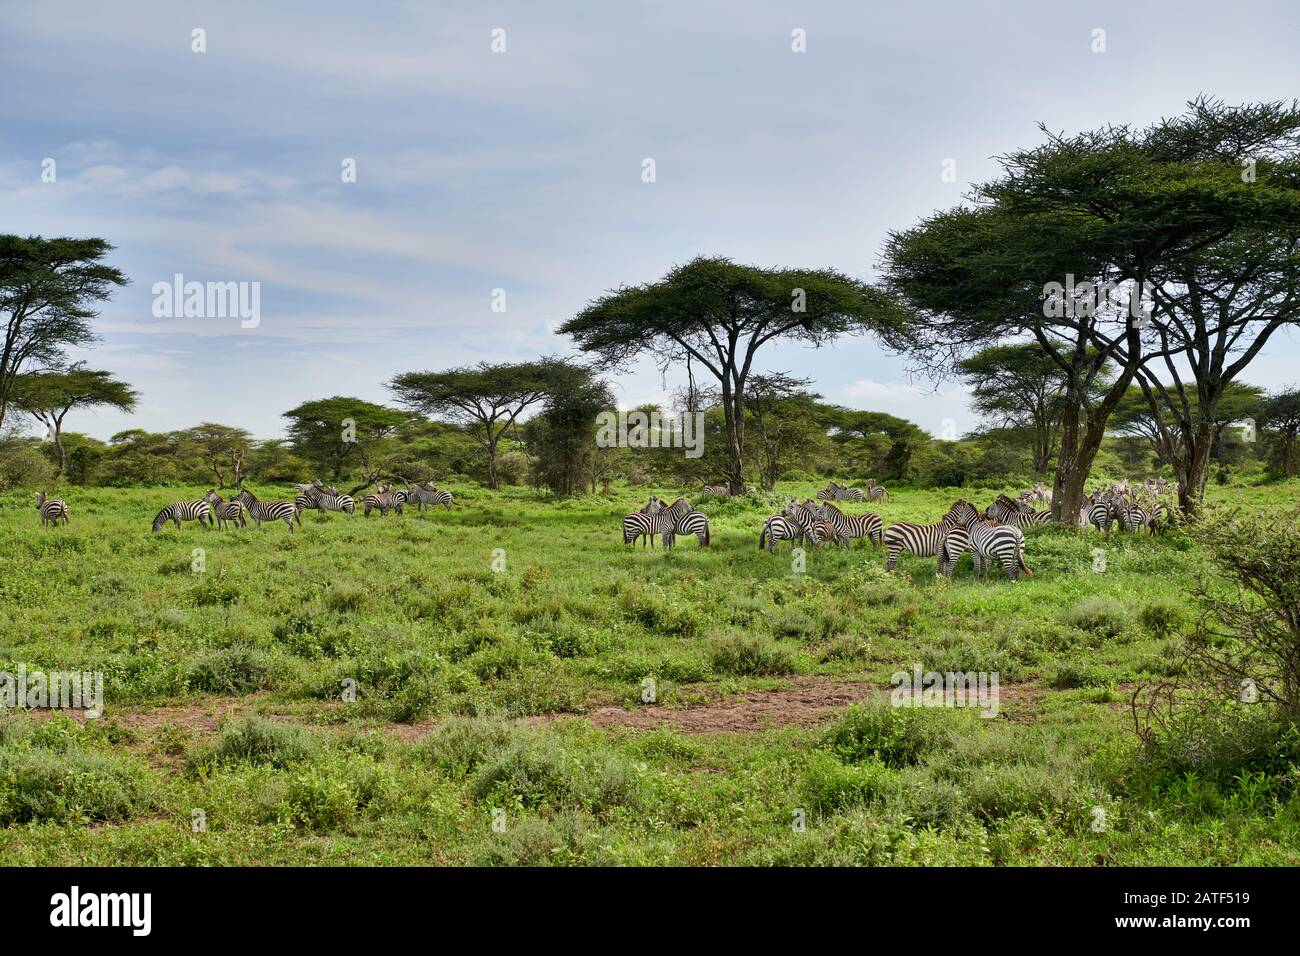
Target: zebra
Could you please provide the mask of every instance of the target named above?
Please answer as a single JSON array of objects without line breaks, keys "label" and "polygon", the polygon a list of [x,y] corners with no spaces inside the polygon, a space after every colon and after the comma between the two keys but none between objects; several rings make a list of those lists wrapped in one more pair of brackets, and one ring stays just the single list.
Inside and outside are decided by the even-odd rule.
[{"label": "zebra", "polygon": [[883,534],[883,523],[878,515],[868,512],[857,515],[846,514],[828,502],[823,502],[819,507],[819,515],[822,519],[831,521],[848,538],[867,538],[872,545],[881,546]]},{"label": "zebra", "polygon": [[423,484],[413,484],[406,489],[407,501],[415,506],[418,511],[422,511],[426,505],[432,504],[433,492]]},{"label": "zebra", "polygon": [[969,548],[969,535],[964,525],[958,525],[949,529],[945,535],[940,545],[937,557],[936,575],[952,578],[956,563]]},{"label": "zebra", "polygon": [[431,508],[439,505],[443,506],[446,510],[451,511],[454,503],[453,495],[449,492],[445,490],[439,490],[431,484],[426,488],[430,496],[428,503]]},{"label": "zebra", "polygon": [[811,526],[811,539],[815,547],[819,546],[833,539],[840,548],[849,548],[849,542],[843,531],[831,521],[817,518]]},{"label": "zebra", "polygon": [[966,528],[968,539],[968,548],[971,552],[976,578],[988,578],[994,559],[999,560],[1011,581],[1017,581],[1021,570],[1031,577],[1032,572],[1023,559],[1024,537],[1020,529],[1011,525],[992,522],[980,516],[974,507],[962,501],[957,509],[957,521]]},{"label": "zebra", "polygon": [[[658,496],[652,495],[648,500],[646,504],[639,508],[636,513],[647,515],[656,515],[665,509],[662,501]],[[637,534],[637,538],[646,538],[642,542],[644,548],[648,542],[653,547],[654,533],[646,535]]]},{"label": "zebra", "polygon": [[665,550],[671,550],[674,544],[675,518],[666,511],[661,508],[651,513],[639,511],[627,515],[622,519],[623,539],[625,545],[633,544],[637,538],[645,536],[649,539],[651,548],[654,546],[653,539],[655,535],[661,535]]},{"label": "zebra", "polygon": [[1118,515],[1123,531],[1135,532],[1144,527],[1151,531],[1151,521],[1149,513],[1137,499],[1131,497],[1118,506]]},{"label": "zebra", "polygon": [[47,524],[57,526],[61,517],[65,525],[69,524],[68,508],[65,500],[48,498],[47,494],[43,491],[36,493],[36,504],[40,517],[42,527],[46,528]]},{"label": "zebra", "polygon": [[157,532],[169,521],[173,521],[179,530],[183,521],[197,520],[206,528],[212,528],[215,523],[211,504],[205,499],[190,501],[179,501],[161,510],[152,522],[152,531]]},{"label": "zebra", "polygon": [[[674,535],[683,537],[695,534],[700,545],[706,547],[710,545],[710,530],[707,517],[704,513],[693,510],[675,520]],[[672,514],[671,508],[665,513]]]},{"label": "zebra", "polygon": [[830,481],[827,488],[816,494],[819,501],[835,500],[864,501],[867,496],[860,488],[842,486]]},{"label": "zebra", "polygon": [[1087,509],[1087,519],[1096,529],[1109,535],[1112,523],[1120,516],[1120,509],[1113,494],[1105,491],[1096,491],[1091,497],[1091,504]]},{"label": "zebra", "polygon": [[816,544],[813,532],[815,523],[820,520],[819,513],[816,506],[809,503],[800,504],[794,499],[788,499],[783,514],[786,518],[794,522],[800,529],[802,543]]},{"label": "zebra", "polygon": [[700,495],[709,495],[723,497],[732,497],[732,493],[729,486],[725,485],[716,485],[712,486],[704,486]]},{"label": "zebra", "polygon": [[867,501],[878,501],[887,498],[888,492],[884,486],[875,484],[869,480],[865,495]]},{"label": "zebra", "polygon": [[259,529],[263,521],[284,520],[292,533],[294,519],[298,521],[300,527],[302,524],[300,514],[298,509],[294,503],[286,501],[279,501],[265,502],[255,501],[251,504],[244,505]]},{"label": "zebra", "polygon": [[225,523],[229,522],[241,527],[246,527],[247,523],[245,519],[245,507],[242,501],[233,498],[228,503],[214,490],[209,490],[204,499],[212,506],[218,530],[223,529]]},{"label": "zebra", "polygon": [[765,522],[758,541],[759,550],[767,549],[769,553],[773,553],[776,540],[791,540],[792,546],[803,541],[805,534],[803,527],[800,523],[783,514],[769,517]]},{"label": "zebra", "polygon": [[373,509],[379,509],[381,516],[386,517],[389,510],[395,510],[400,516],[403,512],[403,506],[408,494],[403,491],[392,491],[391,486],[386,484],[382,487],[380,491],[367,494],[363,499],[363,509],[364,515],[367,519]]},{"label": "zebra", "polygon": [[1006,517],[1002,522],[1019,528],[1032,527],[1049,523],[1052,519],[1050,510],[1036,511],[1031,510],[1027,512],[1018,511]]},{"label": "zebra", "polygon": [[922,557],[936,557],[948,532],[959,523],[957,517],[962,506],[973,509],[964,499],[959,499],[938,523],[925,525],[903,522],[893,524],[885,531],[883,541],[887,551],[887,571],[892,572],[901,554],[905,552]]},{"label": "zebra", "polygon": [[1008,521],[1014,515],[1034,514],[1033,508],[1024,501],[1012,499],[1004,494],[999,494],[993,503],[985,510],[984,515],[997,521],[1002,522]]},{"label": "zebra", "polygon": [[300,512],[309,509],[321,511],[341,511],[351,515],[355,510],[355,501],[350,495],[340,494],[334,487],[326,488],[318,483],[308,487],[307,491],[295,497],[295,505]]}]

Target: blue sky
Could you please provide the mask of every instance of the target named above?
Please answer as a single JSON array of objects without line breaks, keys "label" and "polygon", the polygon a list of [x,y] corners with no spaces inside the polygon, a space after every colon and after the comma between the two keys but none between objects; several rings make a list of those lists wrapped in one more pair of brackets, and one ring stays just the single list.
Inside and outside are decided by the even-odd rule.
[{"label": "blue sky", "polygon": [[[873,279],[886,232],[956,203],[970,184],[995,174],[994,155],[1038,141],[1037,121],[1063,131],[1158,119],[1202,91],[1232,102],[1289,98],[1300,92],[1300,9],[1284,3],[675,3],[419,3],[53,2],[0,7],[0,208],[6,233],[102,236],[117,245],[112,261],[133,279],[103,310],[90,362],[133,382],[143,397],[136,415],[78,413],[67,426],[104,438],[127,426],[165,431],[215,419],[267,438],[282,434],[281,412],[304,400],[338,393],[390,401],[383,383],[401,371],[568,352],[554,328],[607,288],[651,280],[699,253],[764,265],[825,266]],[[906,363],[863,338],[818,351],[785,345],[766,353],[764,366],[810,377],[828,400],[905,415],[937,434],[949,418],[962,430],[974,423],[959,386],[909,380]],[[154,318],[151,287],[179,272],[188,280],[261,283],[261,324],[245,330],[235,318]],[[1300,338],[1277,336],[1246,378],[1270,388],[1295,382]],[[621,403],[659,400],[678,383],[646,366],[614,382]],[[341,182],[343,159],[356,159],[357,182]],[[791,52],[792,30],[805,30],[807,52]],[[206,31],[206,53],[191,52],[194,29]],[[44,159],[56,160],[56,182],[41,182]],[[645,157],[656,160],[656,182],[641,181]],[[505,30],[506,53],[490,49],[496,28]],[[491,310],[496,288],[506,291],[506,312]],[[1106,52],[1091,51],[1096,28],[1105,30]],[[955,160],[956,183],[942,180],[944,160]]]}]

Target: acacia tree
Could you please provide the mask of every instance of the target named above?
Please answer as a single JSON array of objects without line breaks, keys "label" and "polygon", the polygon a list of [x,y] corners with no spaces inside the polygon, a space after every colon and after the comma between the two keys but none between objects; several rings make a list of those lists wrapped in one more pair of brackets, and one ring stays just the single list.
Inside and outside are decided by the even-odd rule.
[{"label": "acacia tree", "polygon": [[116,379],[107,371],[85,369],[84,363],[76,363],[65,370],[23,374],[16,379],[10,396],[13,407],[29,414],[46,426],[56,452],[57,462],[56,478],[63,474],[67,465],[67,454],[62,439],[64,418],[73,409],[108,407],[127,412],[134,410],[138,395],[129,385]]},{"label": "acacia tree", "polygon": [[379,447],[397,428],[410,420],[410,415],[402,411],[353,397],[334,396],[330,398],[308,401],[282,414],[289,421],[288,434],[294,453],[325,469],[334,481],[340,480],[346,469],[356,469],[365,476],[353,491],[364,489],[384,474],[382,464],[388,456]]},{"label": "acacia tree", "polygon": [[439,372],[409,372],[395,377],[388,386],[396,395],[400,404],[422,414],[459,425],[479,444],[485,456],[490,488],[498,487],[498,446],[502,437],[513,428],[526,410],[549,398],[580,386],[590,373],[586,370],[555,358],[544,358],[536,361],[517,364],[481,364]]},{"label": "acacia tree", "polygon": [[[1299,178],[1288,157],[1300,112],[1278,103],[1229,109],[1207,99],[1190,103],[1187,115],[1141,130],[1114,126],[1069,137],[1047,133],[1045,145],[1003,156],[1004,176],[973,191],[973,206],[939,214],[912,231],[892,235],[887,253],[889,282],[925,313],[925,335],[933,351],[961,352],[1003,339],[1031,334],[1064,371],[1067,385],[1053,507],[1056,518],[1076,523],[1084,485],[1112,412],[1134,380],[1149,387],[1151,364],[1189,349],[1188,342],[1165,338],[1173,305],[1157,291],[1157,284],[1187,273],[1188,264],[1211,261],[1223,244],[1261,233],[1285,246],[1300,215]],[[1218,322],[1210,321],[1208,363],[1192,360],[1193,374],[1205,379],[1203,407],[1209,415],[1217,391],[1242,365],[1215,370],[1225,354],[1215,343]],[[1233,267],[1220,271],[1225,296],[1270,303],[1264,310],[1289,314],[1290,302],[1239,289],[1250,269]],[[1090,384],[1110,359],[1117,365],[1117,376],[1094,404],[1086,403]],[[1204,483],[1184,489],[1183,509],[1193,508]],[[1259,155],[1254,176],[1243,175],[1243,158]],[[1131,286],[1128,296],[1100,295],[1117,284]],[[1230,351],[1241,337],[1229,329],[1223,344]],[[1239,267],[1260,258],[1235,255]],[[1247,361],[1258,351],[1246,346],[1240,359]]]},{"label": "acacia tree", "polygon": [[1032,466],[1036,474],[1045,474],[1055,449],[1057,432],[1061,421],[1067,380],[1058,363],[1035,342],[991,346],[957,363],[957,373],[972,389],[972,408],[1001,427],[1025,429],[1033,435]]},{"label": "acacia tree", "polygon": [[810,381],[779,373],[755,375],[751,382],[747,407],[753,432],[757,440],[758,472],[763,489],[769,491],[798,463],[804,463],[825,453],[829,445],[827,434],[829,419],[827,407],[820,404],[821,396],[805,390]]},{"label": "acacia tree", "polygon": [[832,270],[766,269],[733,263],[730,259],[699,257],[674,268],[659,282],[621,287],[596,300],[561,326],[560,331],[573,337],[582,351],[598,356],[607,367],[624,368],[643,353],[652,356],[661,369],[687,361],[706,370],[718,382],[728,450],[727,481],[733,493],[744,492],[746,398],[758,351],[768,342],[784,339],[819,347],[844,334],[875,332],[891,347],[900,348],[907,342],[903,312],[892,295]]},{"label": "acacia tree", "polygon": [[219,488],[225,488],[228,467],[232,485],[241,487],[244,463],[249,453],[252,437],[245,429],[209,422],[205,422],[184,432],[184,440],[192,444],[216,479]]},{"label": "acacia tree", "polygon": [[870,467],[881,469],[881,477],[887,479],[907,479],[913,454],[931,441],[931,435],[912,422],[887,413],[835,407],[830,423],[836,439],[842,446],[856,440],[865,446],[873,459]]},{"label": "acacia tree", "polygon": [[64,359],[66,347],[86,344],[94,338],[89,322],[96,314],[95,305],[108,299],[115,287],[129,283],[124,273],[100,262],[114,248],[103,239],[42,238],[0,234],[0,427],[3,424],[16,378],[27,368],[57,368]]},{"label": "acacia tree", "polygon": [[1277,468],[1282,477],[1291,478],[1297,475],[1297,435],[1300,431],[1300,390],[1291,388],[1269,396],[1262,405],[1258,423],[1260,428],[1268,428],[1274,432],[1278,439],[1277,458]]}]

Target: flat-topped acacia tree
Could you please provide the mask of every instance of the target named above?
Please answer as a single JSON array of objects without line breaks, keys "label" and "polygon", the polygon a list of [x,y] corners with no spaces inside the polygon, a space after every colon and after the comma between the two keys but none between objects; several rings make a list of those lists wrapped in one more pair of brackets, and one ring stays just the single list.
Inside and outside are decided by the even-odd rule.
[{"label": "flat-topped acacia tree", "polygon": [[584,369],[556,358],[544,358],[516,364],[492,364],[488,363],[438,372],[411,372],[398,375],[388,384],[401,405],[425,415],[461,426],[480,446],[485,454],[490,488],[498,488],[497,449],[500,440],[526,410],[556,395],[563,395],[588,380],[588,374]]},{"label": "flat-topped acacia tree", "polygon": [[747,389],[753,377],[755,357],[764,344],[781,338],[819,347],[844,334],[876,333],[891,349],[905,347],[905,313],[892,295],[830,269],[767,269],[735,263],[726,258],[698,258],[674,268],[659,282],[619,288],[594,301],[558,330],[573,337],[581,351],[597,356],[605,368],[623,368],[642,355],[651,355],[661,369],[682,362],[705,369],[719,384],[728,448],[728,483],[734,494],[744,489],[744,418]]}]

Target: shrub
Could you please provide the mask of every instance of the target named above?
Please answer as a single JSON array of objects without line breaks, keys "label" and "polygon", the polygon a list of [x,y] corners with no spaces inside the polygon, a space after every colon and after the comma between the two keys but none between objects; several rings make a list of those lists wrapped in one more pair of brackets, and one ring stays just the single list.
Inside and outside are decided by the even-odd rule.
[{"label": "shrub", "polygon": [[147,770],[126,759],[74,750],[58,753],[42,749],[0,748],[0,825],[42,822],[120,821],[147,809],[151,805],[152,779]]},{"label": "shrub", "polygon": [[254,647],[238,645],[233,647],[212,651],[202,655],[189,666],[186,675],[186,683],[192,689],[214,693],[243,694],[262,689],[270,684],[272,667],[268,654]]},{"label": "shrub", "polygon": [[527,733],[516,738],[502,751],[485,761],[472,778],[470,790],[477,801],[500,800],[507,805],[517,803],[528,808],[584,808],[596,812],[618,805],[627,805],[636,802],[638,788],[635,770],[625,760],[608,753],[581,756],[569,753],[555,737]]},{"label": "shrub", "polygon": [[486,758],[503,750],[513,736],[513,725],[501,720],[488,718],[451,717],[435,729],[422,747],[423,755],[435,765],[455,777],[463,777],[477,769]]},{"label": "shrub", "polygon": [[710,651],[710,663],[717,674],[739,676],[769,676],[790,674],[796,670],[792,651],[764,636],[741,633],[734,633],[723,637],[714,644]]},{"label": "shrub", "polygon": [[247,763],[286,767],[313,757],[320,751],[320,740],[304,728],[294,725],[270,721],[252,715],[226,724],[217,739],[211,744],[191,750],[187,760],[191,770],[207,767]]},{"label": "shrub", "polygon": [[946,738],[950,715],[942,711],[893,707],[886,699],[851,706],[844,716],[825,730],[818,741],[818,746],[835,754],[844,760],[854,762],[878,758],[891,768],[914,764]]},{"label": "shrub", "polygon": [[1063,622],[1077,628],[1107,637],[1115,637],[1123,632],[1128,623],[1129,615],[1124,605],[1113,597],[1102,595],[1098,595],[1083,599],[1061,614],[1061,618]]},{"label": "shrub", "polygon": [[810,754],[800,784],[801,800],[808,811],[822,816],[836,813],[855,805],[866,805],[889,794],[895,785],[894,773],[880,761],[875,759],[856,764],[844,764],[833,755],[824,751],[815,751]]}]

